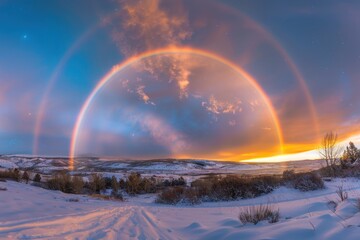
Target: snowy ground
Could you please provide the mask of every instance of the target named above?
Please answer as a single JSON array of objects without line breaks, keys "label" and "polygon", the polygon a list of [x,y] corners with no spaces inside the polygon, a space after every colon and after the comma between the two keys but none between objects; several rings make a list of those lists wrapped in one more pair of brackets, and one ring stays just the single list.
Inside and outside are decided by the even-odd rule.
[{"label": "snowy ground", "polygon": [[[0,211],[0,239],[130,239],[293,239],[359,239],[360,233],[360,215],[357,205],[357,200],[360,196],[360,183],[358,179],[338,179],[331,182],[326,182],[327,189],[303,193],[296,190],[282,187],[269,194],[257,198],[230,202],[205,203],[195,206],[173,206],[154,204],[154,195],[141,196],[128,199],[124,202],[97,200],[86,196],[72,195],[59,192],[46,190],[21,183],[11,182],[0,182],[0,187],[6,187],[8,191],[0,191],[1,206]],[[281,218],[280,222],[272,224],[261,222],[257,225],[242,225],[238,219],[239,211],[245,206],[270,203],[275,207],[280,209]],[[341,184],[349,194],[349,200],[339,203],[335,210],[328,202],[332,200],[338,202],[338,198],[335,193],[336,189]],[[80,202],[69,202],[70,198],[78,198]]]}]

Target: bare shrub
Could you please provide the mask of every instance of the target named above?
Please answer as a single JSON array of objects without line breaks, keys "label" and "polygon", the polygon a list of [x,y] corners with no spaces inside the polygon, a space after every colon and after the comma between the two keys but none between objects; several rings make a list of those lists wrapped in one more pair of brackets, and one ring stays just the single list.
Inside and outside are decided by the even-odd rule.
[{"label": "bare shrub", "polygon": [[159,193],[155,201],[157,203],[172,204],[174,205],[178,203],[183,199],[184,187],[182,187],[176,186],[178,187],[173,187],[166,189]]},{"label": "bare shrub", "polygon": [[321,189],[325,188],[324,187],[324,183],[322,179],[319,174],[312,172],[308,173],[301,173],[297,174],[295,179],[294,179],[292,183],[294,188],[297,189],[299,189],[301,191],[311,191]]},{"label": "bare shrub", "polygon": [[198,189],[192,188],[186,188],[183,193],[183,199],[185,203],[194,204],[199,204],[201,201],[200,196],[197,190]]},{"label": "bare shrub", "polygon": [[291,182],[292,181],[296,178],[296,174],[295,174],[294,170],[285,170],[282,175],[283,181],[287,182]]},{"label": "bare shrub", "polygon": [[344,190],[342,185],[340,186],[338,186],[336,192],[341,202],[342,201],[346,201],[344,200],[348,199],[348,193]]},{"label": "bare shrub", "polygon": [[274,210],[272,206],[268,205],[259,205],[257,206],[250,206],[241,211],[239,215],[239,220],[244,224],[249,223],[253,223],[255,226],[258,222],[266,220],[270,223],[275,223],[279,221],[280,215],[279,209],[275,210]]}]

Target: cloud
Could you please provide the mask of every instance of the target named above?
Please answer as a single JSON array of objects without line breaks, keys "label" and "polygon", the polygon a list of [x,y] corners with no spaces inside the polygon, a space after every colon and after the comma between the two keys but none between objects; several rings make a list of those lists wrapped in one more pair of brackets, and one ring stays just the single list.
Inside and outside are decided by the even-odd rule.
[{"label": "cloud", "polygon": [[137,91],[136,91],[139,96],[146,104],[150,104],[155,105],[155,103],[151,101],[150,102],[150,98],[144,91],[145,87],[146,86],[142,85],[137,87]]},{"label": "cloud", "polygon": [[[178,46],[191,37],[192,33],[189,26],[189,22],[185,11],[179,3],[172,2],[172,5],[164,6],[167,3],[159,0],[146,1],[134,0],[123,1],[125,0],[120,0],[119,3],[122,9],[120,15],[121,25],[114,25],[113,32],[113,38],[122,53],[127,57],[133,56],[146,51],[171,46]],[[188,56],[172,55],[156,56],[143,60],[138,65],[141,70],[145,70],[149,73],[157,77],[167,77],[169,82],[176,81],[179,89],[179,98],[188,97],[187,89],[190,82],[189,78],[191,74],[189,68],[189,64],[184,64],[185,60],[188,60]]]},{"label": "cloud", "polygon": [[155,116],[151,115],[146,115],[142,119],[138,119],[140,123],[145,130],[149,131],[151,135],[157,143],[168,148],[173,154],[177,154],[181,153],[185,149],[187,145],[181,133],[178,132],[165,122],[161,119]]},{"label": "cloud", "polygon": [[135,55],[147,50],[172,45],[178,45],[184,40],[189,38],[191,34],[186,13],[181,9],[177,9],[177,11],[172,11],[161,7],[161,1],[159,0],[146,1],[136,0],[120,0],[119,3],[122,8],[121,14],[121,21],[122,29],[115,28],[113,33],[114,39],[118,44],[122,52],[127,56]]},{"label": "cloud", "polygon": [[215,114],[223,114],[230,113],[235,114],[241,112],[242,112],[242,110],[241,106],[242,102],[239,100],[237,100],[233,102],[228,101],[224,101],[216,99],[213,95],[211,95],[208,100],[207,102],[202,102],[202,106],[206,108],[209,112],[211,112]]}]

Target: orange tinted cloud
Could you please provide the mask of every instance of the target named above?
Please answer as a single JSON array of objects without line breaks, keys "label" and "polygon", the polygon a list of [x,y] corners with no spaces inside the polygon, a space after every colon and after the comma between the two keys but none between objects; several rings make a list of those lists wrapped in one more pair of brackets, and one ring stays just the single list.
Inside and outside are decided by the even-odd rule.
[{"label": "orange tinted cloud", "polygon": [[[191,32],[186,12],[181,7],[181,5],[175,4],[176,9],[171,6],[165,9],[161,6],[165,3],[159,0],[148,1],[133,0],[129,1],[119,1],[122,10],[120,15],[121,19],[121,26],[114,25],[113,38],[122,53],[128,57],[136,55],[139,53],[153,49],[161,48],[165,46],[177,46],[181,45],[183,41],[191,37]],[[184,60],[184,56],[172,56],[166,59],[155,57],[142,62],[140,68],[145,69],[150,73],[154,75],[159,75],[165,73],[169,76],[169,81],[176,81],[178,85],[180,98],[187,97],[187,88],[190,83],[190,78],[191,73],[188,68],[183,64]]]}]

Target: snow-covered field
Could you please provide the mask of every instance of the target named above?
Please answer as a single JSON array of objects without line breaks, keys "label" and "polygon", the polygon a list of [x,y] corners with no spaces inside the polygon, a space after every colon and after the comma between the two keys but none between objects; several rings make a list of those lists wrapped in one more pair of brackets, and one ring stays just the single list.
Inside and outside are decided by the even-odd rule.
[{"label": "snow-covered field", "polygon": [[[154,204],[154,195],[145,195],[129,198],[123,202],[99,200],[85,196],[66,194],[60,192],[47,190],[22,183],[9,182],[0,182],[0,187],[6,187],[8,191],[0,191],[1,206],[0,211],[0,239],[287,239],[359,239],[360,233],[360,213],[357,206],[357,200],[360,196],[360,183],[358,179],[337,179],[326,183],[326,189],[303,193],[297,190],[282,187],[269,194],[253,199],[241,200],[229,202],[204,203],[194,206],[173,206]],[[264,204],[269,203],[280,210],[281,217],[279,222],[272,224],[263,221],[256,225],[242,225],[237,218],[241,209],[251,205]],[[349,199],[340,203],[335,191],[341,184],[349,194]],[[328,201],[336,201],[339,205],[335,208]],[[69,202],[70,198],[78,198],[80,202]]]}]

